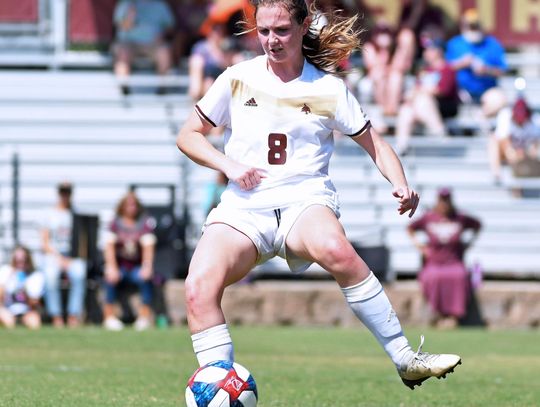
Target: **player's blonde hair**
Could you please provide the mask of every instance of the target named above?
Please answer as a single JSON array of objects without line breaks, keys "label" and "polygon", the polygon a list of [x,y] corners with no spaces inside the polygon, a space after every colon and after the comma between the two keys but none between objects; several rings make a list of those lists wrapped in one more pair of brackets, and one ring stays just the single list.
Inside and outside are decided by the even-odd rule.
[{"label": "player's blonde hair", "polygon": [[309,17],[317,19],[324,15],[328,22],[319,32],[312,25],[304,36],[302,50],[304,57],[311,63],[324,72],[335,74],[339,71],[340,63],[349,58],[353,51],[360,48],[360,34],[364,31],[357,27],[358,15],[350,17],[344,17],[336,13],[322,13],[317,10],[315,1],[308,7],[305,0],[250,0],[255,9],[255,18],[259,7],[276,6],[285,8],[289,13],[294,21],[301,25]]}]

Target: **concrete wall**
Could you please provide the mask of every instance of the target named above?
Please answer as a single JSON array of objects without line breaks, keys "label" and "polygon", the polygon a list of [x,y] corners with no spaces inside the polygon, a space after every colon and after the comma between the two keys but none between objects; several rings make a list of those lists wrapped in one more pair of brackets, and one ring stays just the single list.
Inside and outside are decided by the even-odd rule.
[{"label": "concrete wall", "polygon": [[[349,309],[337,285],[333,282],[318,282],[261,281],[253,283],[238,284],[228,288],[223,299],[223,306],[228,323],[251,325],[307,325],[358,326],[358,322]],[[489,328],[538,328],[540,324],[540,282],[486,282],[476,291],[475,296],[481,318]],[[386,285],[385,289],[403,325],[408,326],[422,326],[428,324],[429,312],[416,281],[401,281]],[[183,281],[175,280],[168,283],[165,294],[169,305],[169,312],[174,325],[186,324],[185,298]]]}]

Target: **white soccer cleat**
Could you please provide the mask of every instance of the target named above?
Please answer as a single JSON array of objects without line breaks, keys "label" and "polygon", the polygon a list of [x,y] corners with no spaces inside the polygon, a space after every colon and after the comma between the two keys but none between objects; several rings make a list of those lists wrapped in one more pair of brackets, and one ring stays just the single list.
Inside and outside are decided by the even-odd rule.
[{"label": "white soccer cleat", "polygon": [[124,328],[124,324],[118,318],[114,317],[109,317],[104,320],[103,325],[106,330],[113,331],[120,331]]},{"label": "white soccer cleat", "polygon": [[409,362],[398,370],[398,372],[404,384],[414,391],[414,386],[421,386],[422,382],[432,377],[445,378],[447,373],[452,373],[457,365],[461,364],[461,357],[453,354],[431,354],[421,351],[424,341],[424,337],[422,334],[420,346],[417,351]]}]

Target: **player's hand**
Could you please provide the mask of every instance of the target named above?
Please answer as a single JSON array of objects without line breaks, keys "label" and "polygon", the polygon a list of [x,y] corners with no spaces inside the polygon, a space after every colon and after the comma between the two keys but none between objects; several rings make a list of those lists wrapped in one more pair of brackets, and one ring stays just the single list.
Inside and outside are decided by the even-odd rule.
[{"label": "player's hand", "polygon": [[229,169],[230,170],[225,172],[226,176],[233,182],[237,184],[242,190],[250,190],[254,188],[261,183],[261,181],[265,176],[265,171],[262,169],[252,167],[248,167],[240,164],[236,164]]},{"label": "player's hand", "polygon": [[410,211],[408,215],[410,219],[414,214],[417,208],[419,201],[419,195],[413,190],[407,186],[398,186],[400,187],[395,187],[392,193],[394,197],[398,199],[399,204],[398,211],[401,216],[408,211]]}]

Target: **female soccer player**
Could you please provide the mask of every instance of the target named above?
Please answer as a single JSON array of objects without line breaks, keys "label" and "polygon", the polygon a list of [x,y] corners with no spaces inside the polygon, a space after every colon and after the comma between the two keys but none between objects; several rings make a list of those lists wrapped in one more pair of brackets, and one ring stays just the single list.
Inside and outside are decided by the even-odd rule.
[{"label": "female soccer player", "polygon": [[[458,355],[432,355],[413,351],[403,333],[398,319],[380,283],[348,241],[338,218],[337,194],[328,175],[329,160],[333,150],[333,129],[345,134],[368,152],[381,172],[392,185],[399,213],[412,215],[417,208],[419,197],[408,185],[400,162],[393,150],[372,128],[356,99],[349,93],[343,81],[335,75],[338,64],[359,46],[358,33],[354,28],[356,17],[348,19],[327,15],[329,23],[320,31],[310,30],[311,18],[305,0],[254,0],[256,31],[265,54],[227,69],[217,80],[198,104],[178,135],[177,144],[180,150],[197,163],[223,172],[230,180],[219,205],[208,215],[185,282],[188,319],[195,352],[200,365],[217,360],[233,360],[233,345],[220,304],[225,287],[241,279],[255,266],[276,255],[285,258],[292,272],[304,271],[313,262],[318,263],[336,279],[354,313],[372,332],[394,363],[405,384],[412,388],[432,376],[441,377],[461,362]],[[225,152],[221,153],[204,138],[214,126],[225,126]]]}]

